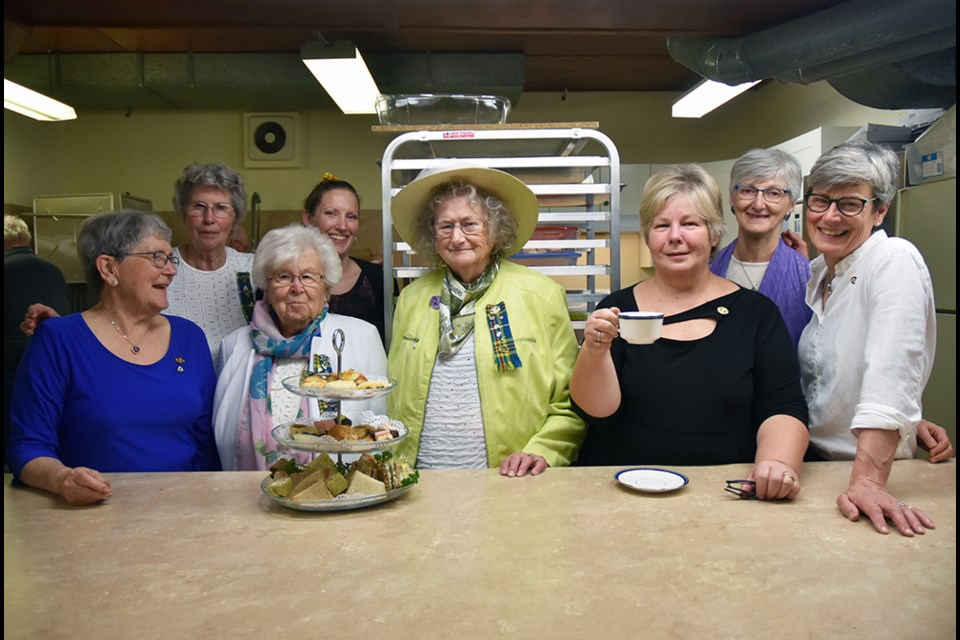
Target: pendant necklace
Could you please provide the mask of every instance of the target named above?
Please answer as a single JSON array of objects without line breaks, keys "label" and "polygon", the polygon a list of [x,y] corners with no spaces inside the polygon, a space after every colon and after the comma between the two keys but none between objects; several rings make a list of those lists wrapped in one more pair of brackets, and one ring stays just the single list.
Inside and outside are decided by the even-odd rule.
[{"label": "pendant necklace", "polygon": [[753,281],[743,261],[737,259],[737,261],[740,265],[743,272],[747,279],[750,284],[752,290],[757,292],[758,287]]},{"label": "pendant necklace", "polygon": [[[101,310],[110,323],[117,332],[127,343],[131,345],[131,352],[136,356],[141,350],[138,344],[136,344],[130,340],[127,336],[114,321],[104,308],[101,307]],[[142,338],[141,336],[141,343],[149,331],[149,327]]]}]

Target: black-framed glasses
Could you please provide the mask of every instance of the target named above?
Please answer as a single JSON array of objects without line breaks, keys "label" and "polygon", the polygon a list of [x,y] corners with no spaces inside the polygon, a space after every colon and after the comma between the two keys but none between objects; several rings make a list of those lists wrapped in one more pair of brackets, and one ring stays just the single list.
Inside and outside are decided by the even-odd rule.
[{"label": "black-framed glasses", "polygon": [[810,192],[804,198],[804,202],[809,211],[817,213],[823,213],[829,210],[830,206],[835,203],[838,211],[845,216],[855,216],[860,214],[864,209],[867,203],[874,201],[876,198],[871,199],[849,196],[838,198],[829,198],[828,196]]},{"label": "black-framed glasses", "polygon": [[231,204],[225,203],[215,203],[209,204],[202,201],[197,201],[190,204],[187,211],[191,215],[198,217],[206,216],[207,210],[211,211],[216,218],[220,219],[224,219],[232,215],[235,210]]},{"label": "black-framed glasses", "polygon": [[122,254],[121,257],[132,256],[136,256],[150,258],[156,268],[161,269],[165,268],[168,263],[172,263],[175,267],[179,267],[181,261],[179,258],[171,254],[167,254],[162,251],[155,251],[153,252],[135,252]]},{"label": "black-framed glasses", "polygon": [[282,273],[277,275],[267,277],[271,281],[277,286],[281,288],[291,287],[294,281],[299,281],[304,288],[313,288],[318,287],[323,279],[323,275],[319,273],[306,273],[297,275],[286,273]]},{"label": "black-framed glasses", "polygon": [[755,491],[756,485],[755,481],[749,480],[737,479],[735,480],[726,480],[726,486],[724,490],[738,496],[743,499],[758,499]]},{"label": "black-framed glasses", "polygon": [[433,227],[434,236],[438,239],[447,239],[452,237],[455,229],[459,228],[461,232],[466,236],[476,236],[482,234],[484,229],[488,222],[484,220],[469,220],[461,223],[446,223],[435,224]]},{"label": "black-framed glasses", "polygon": [[734,185],[734,190],[739,198],[745,200],[754,200],[760,193],[766,202],[772,204],[776,204],[782,201],[784,197],[792,192],[788,189],[773,187],[765,189],[761,189],[751,185],[738,185]]}]

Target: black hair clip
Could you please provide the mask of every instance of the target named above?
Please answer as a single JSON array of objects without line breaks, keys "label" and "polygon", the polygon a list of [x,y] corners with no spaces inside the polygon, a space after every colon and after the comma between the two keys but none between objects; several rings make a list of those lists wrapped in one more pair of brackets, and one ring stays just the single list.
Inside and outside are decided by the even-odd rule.
[{"label": "black hair clip", "polygon": [[750,480],[726,480],[726,486],[724,490],[734,494],[743,499],[758,499],[755,490],[756,481]]}]

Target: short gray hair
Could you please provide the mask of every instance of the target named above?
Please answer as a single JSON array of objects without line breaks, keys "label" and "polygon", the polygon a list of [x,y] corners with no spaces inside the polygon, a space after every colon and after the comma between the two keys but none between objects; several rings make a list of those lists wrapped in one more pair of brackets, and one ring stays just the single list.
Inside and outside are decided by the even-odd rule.
[{"label": "short gray hair", "polygon": [[333,242],[324,234],[314,227],[305,227],[299,224],[292,224],[287,226],[270,230],[259,242],[254,258],[251,277],[255,286],[264,290],[268,277],[280,266],[298,260],[304,252],[311,250],[317,253],[324,268],[324,279],[331,286],[337,283],[342,276],[342,264]]},{"label": "short gray hair", "polygon": [[190,198],[194,187],[200,185],[218,188],[228,191],[231,195],[231,203],[236,213],[234,224],[242,220],[247,212],[247,200],[242,176],[227,165],[211,163],[209,164],[192,164],[184,168],[182,173],[175,183],[175,192],[173,200],[174,209],[182,219],[186,220],[187,209],[191,203]]},{"label": "short gray hair", "polygon": [[156,214],[130,209],[114,212],[97,214],[87,219],[82,223],[77,240],[77,249],[87,284],[99,292],[102,288],[103,281],[96,263],[97,258],[102,255],[112,256],[120,260],[145,238],[154,237],[170,242],[173,233],[167,224]]},{"label": "short gray hair", "polygon": [[415,249],[425,258],[436,263],[442,262],[437,251],[433,229],[438,209],[445,203],[451,200],[462,197],[480,206],[486,217],[488,232],[488,239],[492,244],[492,260],[502,257],[504,252],[515,244],[517,237],[517,223],[513,212],[499,199],[472,184],[459,181],[454,181],[441,184],[434,188],[426,206],[417,218],[415,242]]},{"label": "short gray hair", "polygon": [[29,243],[31,240],[31,234],[28,226],[23,219],[15,215],[9,214],[4,214],[4,239],[5,243],[13,241]]},{"label": "short gray hair", "polygon": [[839,145],[821,155],[812,168],[809,180],[810,187],[831,187],[856,184],[865,182],[871,186],[874,196],[882,206],[891,202],[897,191],[900,166],[899,158],[893,151],[883,146],[863,141],[856,141]]},{"label": "short gray hair", "polygon": [[733,201],[735,186],[752,181],[761,182],[767,180],[779,179],[784,182],[792,202],[795,203],[803,197],[802,167],[797,159],[789,153],[776,149],[766,149],[756,148],[748,151],[735,161],[730,174],[730,194]]}]

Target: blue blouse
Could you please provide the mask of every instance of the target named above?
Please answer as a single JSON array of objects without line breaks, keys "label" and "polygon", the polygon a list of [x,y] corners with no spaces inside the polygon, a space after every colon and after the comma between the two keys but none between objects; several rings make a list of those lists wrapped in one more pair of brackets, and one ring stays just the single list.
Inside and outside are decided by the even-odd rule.
[{"label": "blue blouse", "polygon": [[68,467],[85,466],[104,472],[133,472],[215,470],[220,468],[211,423],[212,403],[216,380],[206,339],[200,327],[182,318],[167,315],[171,328],[170,346],[165,356],[152,365],[140,365],[124,361],[102,346],[79,313],[46,321],[40,325],[25,354],[15,382],[11,410],[11,437],[7,459],[16,476],[28,462],[38,457],[54,457]]}]

